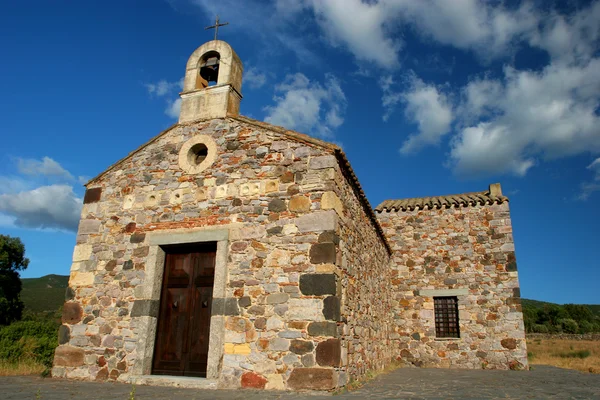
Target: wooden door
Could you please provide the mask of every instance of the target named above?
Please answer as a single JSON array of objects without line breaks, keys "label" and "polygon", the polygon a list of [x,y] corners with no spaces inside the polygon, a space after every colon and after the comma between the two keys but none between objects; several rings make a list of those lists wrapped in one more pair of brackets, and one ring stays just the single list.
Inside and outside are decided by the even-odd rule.
[{"label": "wooden door", "polygon": [[165,270],[161,294],[160,309],[155,346],[153,369],[153,374],[166,375],[179,375],[205,377],[207,366],[209,338],[216,249],[214,243],[210,245],[196,245],[192,248],[188,247],[179,247],[165,248],[166,253]]}]

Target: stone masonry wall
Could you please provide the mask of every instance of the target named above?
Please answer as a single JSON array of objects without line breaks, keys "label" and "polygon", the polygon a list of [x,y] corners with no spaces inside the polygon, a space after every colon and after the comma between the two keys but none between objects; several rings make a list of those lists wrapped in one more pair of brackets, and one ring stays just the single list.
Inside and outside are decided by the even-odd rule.
[{"label": "stone masonry wall", "polygon": [[[379,220],[394,251],[392,266],[393,277],[391,284],[394,290],[395,332],[392,336],[399,360],[419,366],[470,368],[518,369],[527,367],[526,345],[512,232],[508,202],[493,205],[378,213]],[[468,294],[458,296],[460,339],[436,339],[435,331],[433,297],[420,295],[419,291],[429,289],[468,289]]]},{"label": "stone masonry wall", "polygon": [[335,193],[325,193],[321,204],[334,204],[340,218],[339,231],[341,259],[341,312],[342,368],[345,373],[340,375],[340,380],[345,383],[347,379],[360,379],[369,370],[381,370],[393,360],[394,352],[389,338],[393,328],[392,309],[391,275],[390,264],[391,258],[382,238],[377,232],[351,186],[347,185],[346,177],[341,173],[336,176]]},{"label": "stone masonry wall", "polygon": [[[163,134],[92,182],[87,189],[101,188],[93,202],[84,205],[74,253],[68,292],[53,370],[53,376],[79,379],[128,381],[135,378],[138,342],[144,341],[148,323],[156,323],[158,298],[149,296],[149,278],[156,267],[147,263],[150,249],[147,236],[151,232],[175,232],[220,228],[229,230],[226,297],[218,300],[224,307],[225,331],[219,381],[220,387],[247,387],[273,389],[311,389],[328,390],[344,383],[338,332],[342,332],[349,359],[366,365],[387,358],[382,349],[366,342],[382,335],[372,327],[377,309],[368,305],[367,292],[383,285],[366,273],[370,263],[380,270],[384,257],[381,246],[367,226],[359,228],[358,221],[366,219],[347,194],[341,194],[349,211],[341,211],[347,219],[357,218],[356,225],[340,224],[335,202],[329,202],[326,193],[346,191],[334,154],[310,141],[295,140],[259,125],[228,118],[178,126]],[[187,140],[199,134],[208,135],[216,141],[218,154],[213,165],[198,174],[188,174],[178,165],[179,151]],[[338,300],[341,294],[348,329],[341,322]],[[340,234],[348,236],[341,251],[338,242]],[[342,258],[347,263],[341,276],[337,271]],[[360,332],[361,325],[369,325],[368,333]],[[374,255],[361,254],[370,249]]]}]

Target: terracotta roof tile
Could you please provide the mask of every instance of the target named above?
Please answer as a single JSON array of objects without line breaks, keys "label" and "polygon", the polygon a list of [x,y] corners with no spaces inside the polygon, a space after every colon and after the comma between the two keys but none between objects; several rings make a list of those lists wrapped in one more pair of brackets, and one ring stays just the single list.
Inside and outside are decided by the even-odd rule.
[{"label": "terracotta roof tile", "polygon": [[499,204],[509,200],[506,196],[502,195],[500,184],[496,183],[491,185],[487,191],[465,193],[461,194],[431,197],[410,198],[406,199],[385,200],[375,208],[375,212],[394,211],[411,211],[417,208],[422,209],[426,208],[431,209],[437,209],[455,207],[465,207],[481,205]]}]

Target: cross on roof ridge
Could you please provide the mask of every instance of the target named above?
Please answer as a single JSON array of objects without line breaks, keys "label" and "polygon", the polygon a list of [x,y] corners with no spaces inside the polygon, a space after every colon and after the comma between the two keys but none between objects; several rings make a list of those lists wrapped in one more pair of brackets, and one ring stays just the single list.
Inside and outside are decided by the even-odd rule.
[{"label": "cross on roof ridge", "polygon": [[220,26],[224,26],[229,24],[229,22],[224,23],[220,24],[219,21],[219,17],[217,14],[215,25],[205,27],[205,30],[212,29],[214,28],[215,29],[215,33],[214,40],[217,40],[218,33],[218,29]]}]

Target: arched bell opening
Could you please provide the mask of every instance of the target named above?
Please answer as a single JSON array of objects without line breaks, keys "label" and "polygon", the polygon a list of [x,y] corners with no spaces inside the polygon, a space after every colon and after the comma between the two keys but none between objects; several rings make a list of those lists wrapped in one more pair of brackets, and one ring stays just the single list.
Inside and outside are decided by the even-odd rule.
[{"label": "arched bell opening", "polygon": [[215,51],[210,51],[205,54],[201,59],[198,69],[198,73],[195,85],[196,89],[200,89],[215,85],[218,83],[218,79],[220,62],[220,54]]}]

